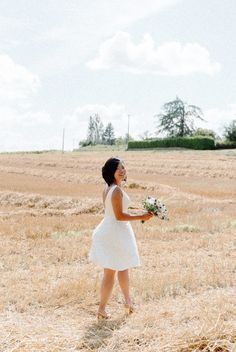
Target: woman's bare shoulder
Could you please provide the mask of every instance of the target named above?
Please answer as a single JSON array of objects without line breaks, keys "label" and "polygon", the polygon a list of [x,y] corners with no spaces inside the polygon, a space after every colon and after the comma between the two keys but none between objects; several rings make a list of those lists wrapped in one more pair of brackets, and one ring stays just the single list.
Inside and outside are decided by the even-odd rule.
[{"label": "woman's bare shoulder", "polygon": [[122,189],[118,186],[116,186],[113,191],[112,193],[112,197],[116,197],[114,198],[118,197],[122,197],[123,196]]}]

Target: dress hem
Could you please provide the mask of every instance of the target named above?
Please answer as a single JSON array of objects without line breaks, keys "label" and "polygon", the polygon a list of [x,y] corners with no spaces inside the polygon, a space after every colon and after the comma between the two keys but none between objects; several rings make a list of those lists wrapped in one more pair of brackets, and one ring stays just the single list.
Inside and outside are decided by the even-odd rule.
[{"label": "dress hem", "polygon": [[128,269],[136,267],[140,267],[141,265],[141,263],[136,264],[132,264],[125,266],[117,268],[119,267],[116,267],[112,266],[99,263],[94,260],[90,259],[90,261],[99,266],[103,268],[104,269],[109,269],[118,271],[122,271]]}]

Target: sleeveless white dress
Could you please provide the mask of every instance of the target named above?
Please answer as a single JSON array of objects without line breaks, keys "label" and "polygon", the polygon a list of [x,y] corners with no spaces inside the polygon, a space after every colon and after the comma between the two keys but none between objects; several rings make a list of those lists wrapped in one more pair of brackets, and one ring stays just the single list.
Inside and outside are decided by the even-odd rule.
[{"label": "sleeveless white dress", "polygon": [[[105,268],[121,271],[133,267],[140,266],[140,260],[135,236],[131,225],[129,221],[118,221],[115,216],[111,200],[112,193],[117,185],[111,187],[106,196],[105,203],[105,215],[103,219],[93,232],[92,237],[92,244],[89,253],[89,259],[93,262]],[[123,212],[127,212],[130,199],[126,192],[122,191],[123,195],[122,202]]]}]

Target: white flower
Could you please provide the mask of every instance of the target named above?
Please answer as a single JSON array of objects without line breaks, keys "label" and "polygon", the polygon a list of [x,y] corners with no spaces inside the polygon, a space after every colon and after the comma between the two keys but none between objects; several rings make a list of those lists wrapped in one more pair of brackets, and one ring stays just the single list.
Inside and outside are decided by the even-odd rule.
[{"label": "white flower", "polygon": [[161,219],[169,220],[167,214],[167,209],[164,203],[163,203],[156,198],[154,197],[149,196],[144,200],[142,201],[144,209],[152,213]]},{"label": "white flower", "polygon": [[148,204],[155,205],[156,203],[156,199],[153,197],[149,197],[151,196],[147,197],[146,201]]}]

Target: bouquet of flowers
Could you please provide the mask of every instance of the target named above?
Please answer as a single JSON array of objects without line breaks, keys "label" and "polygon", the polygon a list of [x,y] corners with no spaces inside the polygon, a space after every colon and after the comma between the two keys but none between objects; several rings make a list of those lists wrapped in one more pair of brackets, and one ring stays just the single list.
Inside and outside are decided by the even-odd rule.
[{"label": "bouquet of flowers", "polygon": [[[168,216],[167,215],[167,209],[164,203],[153,197],[148,196],[142,203],[143,204],[143,208],[149,212],[155,213],[153,214],[161,219],[164,220],[169,220]],[[144,219],[140,222],[144,223]]]}]

